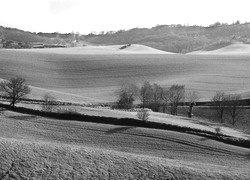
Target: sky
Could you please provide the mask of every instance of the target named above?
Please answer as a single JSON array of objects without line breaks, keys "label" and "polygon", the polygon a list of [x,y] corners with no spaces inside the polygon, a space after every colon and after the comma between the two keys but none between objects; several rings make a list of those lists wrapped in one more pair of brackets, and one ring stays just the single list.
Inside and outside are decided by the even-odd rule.
[{"label": "sky", "polygon": [[250,5],[250,0],[0,0],[0,26],[16,28],[33,32],[57,32],[64,33],[79,32],[82,34],[87,34],[92,32],[109,31],[126,30],[134,28],[150,28],[159,25],[173,24],[200,25],[207,26],[216,22],[227,23],[232,23],[238,20],[242,23],[246,22],[250,22],[250,15],[249,11]]}]

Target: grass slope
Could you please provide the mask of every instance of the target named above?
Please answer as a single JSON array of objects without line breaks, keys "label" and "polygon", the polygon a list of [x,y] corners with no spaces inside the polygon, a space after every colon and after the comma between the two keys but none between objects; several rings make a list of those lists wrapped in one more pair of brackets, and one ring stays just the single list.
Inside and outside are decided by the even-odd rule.
[{"label": "grass slope", "polygon": [[196,51],[188,54],[195,54],[206,55],[204,54],[209,55],[250,55],[250,45],[248,44],[243,44],[239,43],[237,44],[233,44],[226,46],[222,48],[220,48],[210,51]]},{"label": "grass slope", "polygon": [[136,155],[125,153],[88,148],[55,144],[23,142],[11,139],[4,139],[0,138],[0,144],[1,148],[0,153],[0,178],[3,179],[59,179],[249,179],[250,175],[247,169],[225,167],[221,166],[214,166],[198,163],[191,163],[166,159]]},{"label": "grass slope", "polygon": [[13,28],[7,28],[0,26],[0,39],[2,38],[6,40],[11,40],[21,42],[27,42],[31,43],[38,42],[47,42],[52,41],[48,38],[39,36],[33,33]]},{"label": "grass slope", "polygon": [[159,50],[142,45],[137,44],[133,44],[126,47],[125,46],[127,45],[123,45],[103,46],[92,46],[88,45],[83,47],[66,48],[46,49],[24,49],[21,51],[28,52],[33,52],[45,53],[68,54],[81,54],[85,55],[92,54],[102,54],[100,55],[107,54],[175,54]]},{"label": "grass slope", "polygon": [[115,92],[123,81],[130,81],[140,84],[145,80],[158,83],[164,87],[168,87],[174,83],[185,84],[188,90],[197,90],[201,95],[201,100],[209,100],[216,91],[221,90],[233,93],[244,93],[245,97],[249,97],[250,87],[250,78],[249,67],[250,65],[249,56],[210,56],[163,54],[77,54],[77,49],[65,49],[73,52],[66,52],[56,49],[49,49],[44,53],[40,53],[40,50],[29,51],[17,50],[0,50],[0,78],[4,79],[8,79],[16,75],[20,75],[27,79],[28,83],[37,88],[33,88],[33,93],[31,97],[41,98],[46,91],[50,92],[60,100],[83,102],[89,103],[98,102],[116,101]]}]

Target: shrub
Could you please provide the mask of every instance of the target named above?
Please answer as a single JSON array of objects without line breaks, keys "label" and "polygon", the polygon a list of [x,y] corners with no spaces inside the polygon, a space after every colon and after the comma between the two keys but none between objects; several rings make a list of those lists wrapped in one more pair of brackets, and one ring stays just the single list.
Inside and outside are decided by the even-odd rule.
[{"label": "shrub", "polygon": [[52,96],[49,94],[45,94],[43,98],[43,102],[44,101],[42,105],[42,110],[47,112],[51,112],[56,108],[57,102],[56,104],[56,99]]},{"label": "shrub", "polygon": [[150,114],[149,114],[148,110],[144,109],[142,109],[138,111],[137,114],[138,119],[142,120],[143,121],[147,121],[149,117]]},{"label": "shrub", "polygon": [[221,128],[220,127],[216,127],[215,130],[215,131],[217,135],[221,134]]}]

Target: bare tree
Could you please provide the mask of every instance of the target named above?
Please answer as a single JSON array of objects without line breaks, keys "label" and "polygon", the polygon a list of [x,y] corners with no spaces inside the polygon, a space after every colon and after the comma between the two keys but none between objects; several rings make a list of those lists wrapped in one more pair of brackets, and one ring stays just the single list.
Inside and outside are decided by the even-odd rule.
[{"label": "bare tree", "polygon": [[144,109],[142,109],[138,111],[137,114],[138,119],[142,120],[143,121],[147,121],[149,117],[150,114],[149,114],[148,110]]},{"label": "bare tree", "polygon": [[226,94],[224,92],[218,91],[217,91],[212,99],[212,101],[213,101],[216,108],[216,110],[221,120],[221,123],[223,123],[223,117],[226,106]]},{"label": "bare tree", "polygon": [[197,101],[199,100],[199,94],[195,91],[190,91],[192,92],[188,92],[186,96],[186,99],[188,103],[189,107],[188,113],[188,117],[191,118],[192,116],[193,105],[194,106],[195,106]]},{"label": "bare tree", "polygon": [[134,84],[128,83],[124,83],[120,86],[122,87],[117,91],[118,97],[118,99],[117,104],[118,108],[125,109],[131,109],[133,106],[133,102],[135,101],[137,94],[138,96],[138,91],[139,91],[137,86]]},{"label": "bare tree", "polygon": [[171,114],[173,115],[177,115],[177,109],[179,104],[185,100],[185,85],[179,85],[175,84],[177,85],[172,85],[169,90],[169,100],[171,107]]},{"label": "bare tree", "polygon": [[234,124],[241,119],[243,112],[244,111],[242,102],[239,100],[241,100],[241,96],[236,94],[231,94],[227,96],[226,99],[227,104],[226,109],[227,114],[231,116],[232,119],[231,122],[232,125],[236,125]]},{"label": "bare tree", "polygon": [[160,106],[162,101],[163,95],[163,88],[156,84],[153,84],[152,89],[152,101],[153,109],[155,112],[159,112]]},{"label": "bare tree", "polygon": [[164,88],[163,90],[161,103],[163,108],[163,113],[167,112],[166,111],[166,108],[169,102],[170,97],[169,99],[170,96],[168,95],[170,95],[169,90],[168,88]]},{"label": "bare tree", "polygon": [[12,78],[8,81],[4,81],[0,83],[0,89],[3,93],[4,97],[5,96],[11,101],[10,106],[14,108],[16,103],[20,102],[22,98],[23,98],[32,91],[31,90],[25,83],[25,79],[24,79],[20,77],[14,77],[16,78]]},{"label": "bare tree", "polygon": [[144,108],[150,104],[152,100],[152,85],[148,82],[147,81],[145,82],[144,83],[140,90],[140,99],[142,103],[142,107]]},{"label": "bare tree", "polygon": [[55,109],[56,105],[56,99],[52,96],[49,94],[45,94],[43,98],[43,102],[44,101],[42,105],[42,109],[47,112],[51,112]]}]

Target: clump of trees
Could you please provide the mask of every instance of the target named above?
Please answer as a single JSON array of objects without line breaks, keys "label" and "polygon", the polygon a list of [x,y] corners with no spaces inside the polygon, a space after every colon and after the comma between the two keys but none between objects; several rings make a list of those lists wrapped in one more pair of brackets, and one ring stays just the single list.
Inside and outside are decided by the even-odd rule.
[{"label": "clump of trees", "polygon": [[173,115],[177,115],[177,113],[178,107],[180,103],[185,101],[185,86],[183,85],[179,85],[175,84],[171,86],[169,90],[169,100],[171,108],[171,114]]},{"label": "clump of trees", "polygon": [[225,93],[221,91],[217,91],[213,97],[212,100],[213,101],[215,106],[216,106],[216,111],[218,114],[220,118],[222,124],[223,122],[223,116],[225,111],[226,105],[226,95]]},{"label": "clump of trees", "polygon": [[[156,112],[162,111],[164,114],[168,108],[170,114],[174,115],[178,115],[178,106],[183,105],[188,106],[187,115],[190,119],[193,115],[193,108],[200,99],[200,95],[195,91],[185,91],[185,85],[174,84],[167,88],[155,83],[152,84],[146,80],[140,87],[134,84],[128,83],[122,85],[118,92],[117,107],[121,109],[130,109],[135,107],[134,102],[138,99],[140,103],[139,106],[143,109],[147,108],[151,109]],[[230,118],[229,122],[233,125],[242,118],[242,116],[244,109],[241,99],[241,95],[231,94],[227,94],[221,91],[216,92],[211,101],[214,108],[222,124],[225,120],[225,115],[229,120]],[[146,113],[147,112],[138,112],[137,116],[140,120]]]},{"label": "clump of trees", "polygon": [[239,100],[241,100],[241,96],[236,94],[232,94],[228,95],[226,99],[227,101],[227,105],[226,110],[227,114],[231,117],[231,124],[234,125],[235,125],[235,123],[241,119],[243,114],[244,114],[244,109],[243,105],[245,105]]},{"label": "clump of trees", "polygon": [[225,119],[224,116],[226,115],[232,119],[228,121],[233,125],[235,125],[235,123],[241,119],[244,111],[244,104],[241,100],[241,96],[237,94],[226,94],[223,92],[220,91],[216,92],[212,99],[214,106],[219,117],[221,121],[219,122],[223,123]]},{"label": "clump of trees", "polygon": [[148,110],[146,109],[142,109],[138,111],[137,114],[138,119],[139,119],[145,122],[148,120],[149,116],[150,115]]},{"label": "clump of trees", "polygon": [[9,80],[3,81],[0,84],[0,91],[1,91],[3,96],[7,98],[10,102],[10,106],[13,108],[14,108],[16,103],[20,102],[25,96],[31,92],[31,88],[26,84],[26,80],[24,78],[18,77],[14,77]]},{"label": "clump of trees", "polygon": [[57,102],[56,104],[56,99],[51,95],[47,93],[47,94],[44,95],[43,99],[42,110],[47,112],[51,112],[56,108]]},{"label": "clump of trees", "polygon": [[124,83],[120,86],[122,87],[117,91],[118,97],[117,107],[121,109],[129,109],[133,108],[133,104],[138,94],[139,89],[138,88],[135,84],[129,83]]},{"label": "clump of trees", "polygon": [[177,110],[179,105],[184,102],[185,98],[185,86],[183,85],[176,85],[178,84],[173,85],[169,88],[164,88],[157,84],[156,83],[152,84],[150,82],[146,81],[145,81],[140,88],[134,84],[130,84],[124,85],[118,90],[118,94],[117,107],[120,108],[125,109],[129,109],[133,107],[133,104],[136,98],[140,99],[142,109],[143,108],[149,108],[156,112],[159,112],[161,107],[162,107],[163,112],[165,112],[167,106],[171,106],[171,114],[176,115],[177,115]]}]

